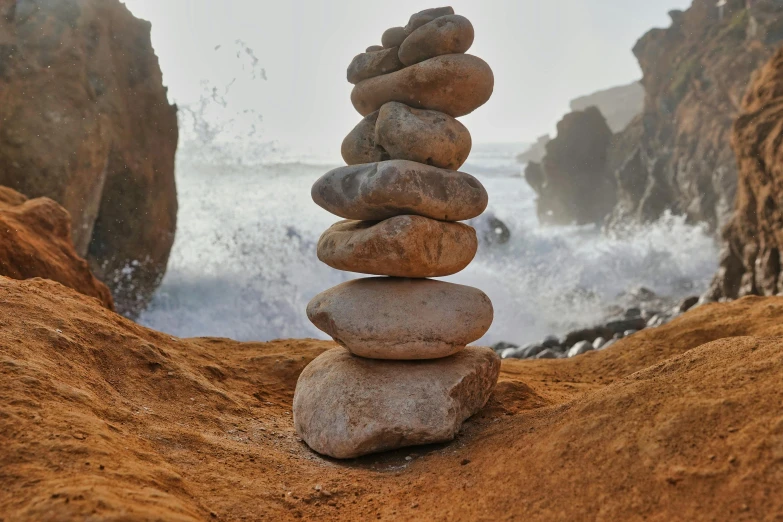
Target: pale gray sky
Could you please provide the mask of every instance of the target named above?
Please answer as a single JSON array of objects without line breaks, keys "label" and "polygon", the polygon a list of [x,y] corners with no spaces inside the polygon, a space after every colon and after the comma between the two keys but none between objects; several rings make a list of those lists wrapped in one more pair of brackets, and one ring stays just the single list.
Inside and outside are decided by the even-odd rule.
[{"label": "pale gray sky", "polygon": [[[264,116],[260,134],[252,139],[277,142],[293,151],[338,157],[341,140],[360,119],[348,100],[352,86],[345,81],[345,70],[354,55],[379,42],[381,33],[388,27],[405,24],[410,14],[432,5],[416,0],[329,0],[124,0],[133,13],[153,23],[152,38],[172,101],[185,104],[199,98],[202,79],[223,87],[238,77],[229,96],[232,111],[252,110]],[[495,93],[489,103],[464,119],[476,142],[530,141],[552,129],[572,98],[639,78],[641,73],[630,49],[638,38],[650,28],[669,26],[668,10],[687,7],[691,0],[456,0],[450,3],[456,11],[472,20],[477,38],[470,52],[485,59],[495,72]],[[254,51],[268,79],[252,78],[247,57],[235,58],[236,40],[241,40]]]}]

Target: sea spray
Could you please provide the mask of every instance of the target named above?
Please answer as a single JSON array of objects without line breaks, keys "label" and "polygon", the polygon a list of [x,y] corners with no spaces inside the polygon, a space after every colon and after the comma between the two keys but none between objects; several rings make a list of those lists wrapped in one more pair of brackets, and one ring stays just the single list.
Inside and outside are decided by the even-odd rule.
[{"label": "sea spray", "polygon": [[[280,157],[268,153],[266,162],[254,158],[243,163],[218,161],[188,157],[184,148],[179,155],[177,168],[180,205],[178,233],[166,276],[149,310],[141,317],[142,324],[180,336],[219,336],[245,340],[322,336],[301,312],[315,293],[353,277],[316,262],[315,247],[320,233],[336,219],[310,202],[309,185],[332,165],[315,162],[271,163]],[[700,227],[688,226],[681,217],[666,216],[654,224],[629,228],[621,234],[605,234],[597,227],[539,227],[535,214],[535,195],[520,176],[520,167],[513,158],[524,147],[520,144],[477,144],[463,170],[479,177],[490,194],[490,212],[506,224],[512,236],[506,244],[482,244],[477,257],[467,270],[445,280],[481,287],[491,297],[496,309],[496,321],[482,343],[493,343],[501,340],[523,343],[598,321],[621,292],[641,285],[675,298],[704,291],[718,262],[715,241]],[[227,154],[232,151],[231,143],[224,145]]]}]

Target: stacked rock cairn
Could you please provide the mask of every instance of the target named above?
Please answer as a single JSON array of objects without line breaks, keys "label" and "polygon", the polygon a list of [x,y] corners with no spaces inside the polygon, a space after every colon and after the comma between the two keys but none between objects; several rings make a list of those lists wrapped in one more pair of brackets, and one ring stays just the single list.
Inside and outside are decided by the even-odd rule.
[{"label": "stacked rock cairn", "polygon": [[341,346],[318,356],[299,376],[292,411],[297,434],[316,452],[339,459],[405,447],[453,440],[465,420],[484,407],[498,379],[500,362],[493,350],[466,346],[484,336],[493,321],[492,301],[479,289],[430,279],[455,274],[471,263],[479,246],[474,228],[458,222],[471,219],[485,211],[489,196],[475,177],[458,170],[468,157],[472,143],[468,130],[456,118],[472,112],[491,97],[494,81],[492,70],[482,59],[465,54],[475,39],[472,24],[449,7],[424,10],[412,16],[406,27],[396,27],[383,32],[382,43],[355,57],[348,68],[348,82],[355,84],[350,100],[364,118],[343,141],[342,154],[347,165],[328,172],[311,189],[315,203],[344,219],[331,227],[319,238],[318,259],[335,269],[377,276],[352,280],[318,294],[307,306],[308,318]]}]

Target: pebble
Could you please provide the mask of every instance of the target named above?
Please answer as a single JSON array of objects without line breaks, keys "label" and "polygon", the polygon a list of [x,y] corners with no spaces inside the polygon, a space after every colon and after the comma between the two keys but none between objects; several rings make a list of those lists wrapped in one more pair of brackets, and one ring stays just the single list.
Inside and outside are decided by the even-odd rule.
[{"label": "pebble", "polygon": [[397,48],[385,49],[380,47],[380,50],[362,53],[354,57],[347,70],[347,80],[353,84],[357,84],[362,81],[395,72],[401,70],[404,66],[399,60]]},{"label": "pebble", "polygon": [[341,148],[341,154],[343,159],[347,165],[356,165],[379,162],[391,159],[387,151],[376,143],[375,136],[375,129],[379,111],[376,111],[363,118],[345,138],[342,143]]},{"label": "pebble", "polygon": [[452,54],[461,54],[467,52],[474,42],[474,28],[468,19],[459,15],[445,15],[421,26],[412,32],[399,47],[399,59],[404,65],[409,66],[437,56]]},{"label": "pebble", "polygon": [[560,358],[559,354],[553,350],[551,349],[545,349],[535,356],[535,359],[555,359]]},{"label": "pebble", "polygon": [[582,341],[570,348],[567,354],[568,357],[574,357],[588,352],[594,350],[593,346],[590,342],[586,341]]},{"label": "pebble", "polygon": [[399,47],[404,41],[408,37],[404,27],[392,27],[384,32],[381,39],[382,44],[384,48],[390,48]]},{"label": "pebble", "polygon": [[411,16],[408,23],[405,27],[406,34],[410,34],[417,29],[422,26],[442,16],[453,15],[454,11],[452,7],[448,7],[432,8],[423,10]]}]

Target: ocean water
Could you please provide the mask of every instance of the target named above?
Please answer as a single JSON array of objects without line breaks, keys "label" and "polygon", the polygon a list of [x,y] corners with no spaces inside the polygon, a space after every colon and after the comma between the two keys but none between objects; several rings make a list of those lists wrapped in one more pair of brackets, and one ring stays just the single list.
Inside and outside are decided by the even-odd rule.
[{"label": "ocean water", "polygon": [[[142,324],[179,336],[217,336],[245,340],[325,336],[311,325],[305,315],[306,304],[316,293],[359,275],[339,272],[320,263],[316,257],[316,243],[322,231],[339,219],[316,206],[309,197],[312,182],[335,166],[312,158],[264,160],[263,150],[254,156],[255,160],[241,163],[218,156],[195,154],[185,146],[178,155],[177,176],[180,206],[177,235],[167,274],[151,305],[139,320]],[[717,266],[718,253],[714,242],[701,228],[686,225],[681,218],[668,216],[651,225],[627,230],[620,236],[607,236],[595,227],[540,227],[536,221],[534,195],[521,176],[522,167],[514,157],[525,148],[523,144],[477,144],[463,170],[480,178],[490,194],[488,213],[504,222],[512,235],[506,244],[482,243],[475,261],[464,271],[445,280],[478,287],[489,295],[495,306],[495,322],[481,343],[504,341],[523,343],[591,324],[603,317],[606,306],[616,301],[620,293],[641,285],[672,298],[703,292]],[[486,220],[475,224],[481,230],[489,229]]]}]

